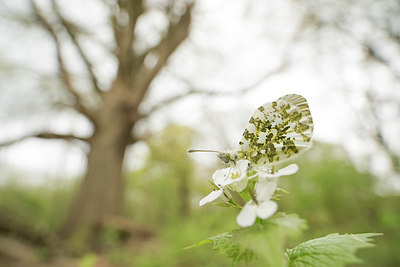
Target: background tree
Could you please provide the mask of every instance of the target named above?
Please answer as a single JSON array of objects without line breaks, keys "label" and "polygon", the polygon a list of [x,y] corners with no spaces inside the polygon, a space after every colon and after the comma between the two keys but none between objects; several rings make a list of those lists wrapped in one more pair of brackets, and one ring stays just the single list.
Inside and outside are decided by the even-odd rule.
[{"label": "background tree", "polygon": [[[327,63],[333,63],[335,67],[330,69],[330,75],[333,89],[341,93],[345,98],[354,122],[351,126],[352,130],[344,138],[344,143],[351,149],[360,149],[356,146],[363,146],[367,151],[365,157],[367,161],[365,168],[380,177],[382,182],[380,186],[381,192],[398,194],[400,187],[400,149],[397,137],[400,132],[399,116],[400,112],[400,97],[399,93],[400,83],[400,67],[398,63],[400,59],[400,18],[399,14],[400,6],[399,1],[377,1],[373,0],[365,1],[327,1],[323,3],[317,0],[309,2],[306,6],[307,19],[316,38],[315,45],[318,49],[319,60],[336,55],[336,60],[328,59]],[[321,69],[326,68],[325,63],[316,63]]]},{"label": "background tree", "polygon": [[[160,102],[148,113],[141,112],[139,108],[148,91],[153,80],[167,64],[169,58],[182,42],[187,38],[190,28],[193,3],[182,1],[174,1],[151,4],[145,1],[104,1],[103,5],[107,11],[114,40],[111,56],[116,60],[117,72],[110,86],[101,85],[93,58],[83,44],[90,31],[75,23],[69,18],[57,1],[51,1],[51,6],[40,6],[31,0],[31,22],[38,23],[51,37],[54,44],[59,76],[62,82],[61,86],[69,95],[69,106],[87,119],[93,127],[92,135],[82,137],[71,134],[63,134],[47,131],[24,136],[15,140],[10,140],[2,145],[8,145],[30,137],[49,139],[79,140],[91,146],[87,156],[87,169],[62,232],[65,237],[71,237],[78,233],[86,240],[91,240],[95,230],[101,226],[106,216],[119,214],[122,205],[124,183],[122,173],[122,168],[126,147],[138,140],[134,130],[138,121],[165,104]],[[165,20],[164,28],[157,32],[158,42],[149,44],[139,38],[137,32],[137,24],[144,16],[156,10]],[[90,81],[90,86],[82,86],[75,74],[70,70],[71,58],[67,54],[67,49],[75,49]],[[164,103],[169,103],[173,100],[168,100]]]},{"label": "background tree", "polygon": [[[65,238],[72,238],[77,236],[83,240],[91,240],[96,236],[95,232],[100,229],[107,216],[120,214],[123,199],[124,185],[122,169],[126,148],[141,138],[136,130],[138,122],[147,118],[162,108],[189,95],[198,94],[214,95],[219,93],[199,87],[184,79],[180,79],[188,88],[184,93],[172,95],[144,109],[142,105],[148,98],[152,83],[167,65],[169,60],[176,50],[187,38],[190,32],[194,3],[189,1],[154,1],[134,0],[98,2],[109,21],[105,30],[111,32],[109,45],[104,46],[105,55],[96,55],[88,44],[102,46],[102,36],[82,23],[76,22],[64,2],[53,0],[46,4],[32,0],[29,11],[30,17],[25,17],[14,14],[7,14],[14,19],[27,23],[30,27],[39,25],[50,38],[53,43],[58,79],[55,87],[61,88],[64,97],[60,106],[74,110],[91,125],[92,131],[87,135],[78,135],[74,133],[64,133],[49,131],[37,132],[4,142],[3,146],[13,144],[28,138],[57,139],[82,142],[88,145],[87,160],[87,168],[70,212],[61,233]],[[289,52],[301,33],[303,25],[299,23],[298,31],[287,41],[281,62],[274,68],[268,71],[254,83],[236,91],[236,94],[247,92],[257,86],[264,80],[286,68],[289,64]],[[116,65],[117,70],[110,82],[105,82],[99,71],[100,61],[98,57],[109,57]],[[144,23],[153,26],[149,32],[141,33]],[[74,63],[83,66],[81,71],[77,73]],[[181,194],[185,195],[186,190],[183,186]],[[185,213],[188,207],[184,207],[181,212]]]}]

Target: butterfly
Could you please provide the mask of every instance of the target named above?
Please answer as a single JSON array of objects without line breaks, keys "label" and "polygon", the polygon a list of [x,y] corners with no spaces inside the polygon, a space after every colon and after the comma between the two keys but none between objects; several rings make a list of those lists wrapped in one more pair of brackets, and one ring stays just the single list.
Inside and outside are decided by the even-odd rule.
[{"label": "butterfly", "polygon": [[218,157],[225,163],[235,164],[239,159],[247,159],[252,165],[270,166],[276,163],[285,161],[311,147],[311,140],[314,127],[312,118],[307,101],[303,96],[295,94],[289,94],[281,97],[275,101],[264,104],[258,108],[250,119],[236,150],[228,152],[222,152],[211,150],[206,150],[192,149],[187,152],[214,152],[218,153]]}]

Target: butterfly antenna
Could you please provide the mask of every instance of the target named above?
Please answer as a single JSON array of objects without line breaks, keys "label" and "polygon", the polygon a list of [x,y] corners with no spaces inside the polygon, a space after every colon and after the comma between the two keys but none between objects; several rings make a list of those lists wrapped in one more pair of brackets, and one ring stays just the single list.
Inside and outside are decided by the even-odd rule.
[{"label": "butterfly antenna", "polygon": [[203,152],[218,153],[222,153],[222,152],[214,150],[202,149],[188,149],[187,152],[190,153],[199,152]]}]

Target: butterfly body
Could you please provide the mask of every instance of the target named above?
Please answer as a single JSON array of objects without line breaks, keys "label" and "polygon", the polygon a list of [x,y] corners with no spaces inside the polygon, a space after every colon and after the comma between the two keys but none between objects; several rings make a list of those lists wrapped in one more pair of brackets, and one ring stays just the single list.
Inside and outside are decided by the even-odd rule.
[{"label": "butterfly body", "polygon": [[229,151],[225,152],[220,152],[216,155],[226,164],[231,164],[235,165],[238,160],[240,160],[240,158],[236,151]]},{"label": "butterfly body", "polygon": [[285,161],[297,154],[302,152],[311,147],[311,139],[314,127],[313,122],[307,101],[303,96],[295,94],[288,94],[272,102],[266,103],[258,108],[250,119],[240,141],[237,149],[233,151],[222,152],[211,150],[189,150],[189,152],[216,152],[219,158],[226,164],[234,165],[241,159],[248,160],[250,164],[268,168],[272,166],[276,163]]}]

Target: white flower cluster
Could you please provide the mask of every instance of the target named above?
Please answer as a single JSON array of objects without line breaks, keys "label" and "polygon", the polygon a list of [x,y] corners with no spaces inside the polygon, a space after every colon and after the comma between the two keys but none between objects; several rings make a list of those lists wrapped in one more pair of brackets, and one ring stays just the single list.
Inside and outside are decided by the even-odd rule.
[{"label": "white flower cluster", "polygon": [[214,201],[219,198],[222,198],[231,204],[235,204],[240,207],[231,197],[230,191],[236,191],[246,202],[237,217],[237,222],[240,227],[247,227],[253,225],[257,217],[262,219],[266,219],[272,216],[277,211],[278,207],[277,202],[270,200],[277,188],[277,179],[279,176],[290,175],[298,171],[298,165],[292,164],[275,172],[270,169],[265,170],[249,164],[248,160],[239,160],[234,166],[216,171],[212,177],[212,182],[216,188],[199,202],[200,206]]}]

